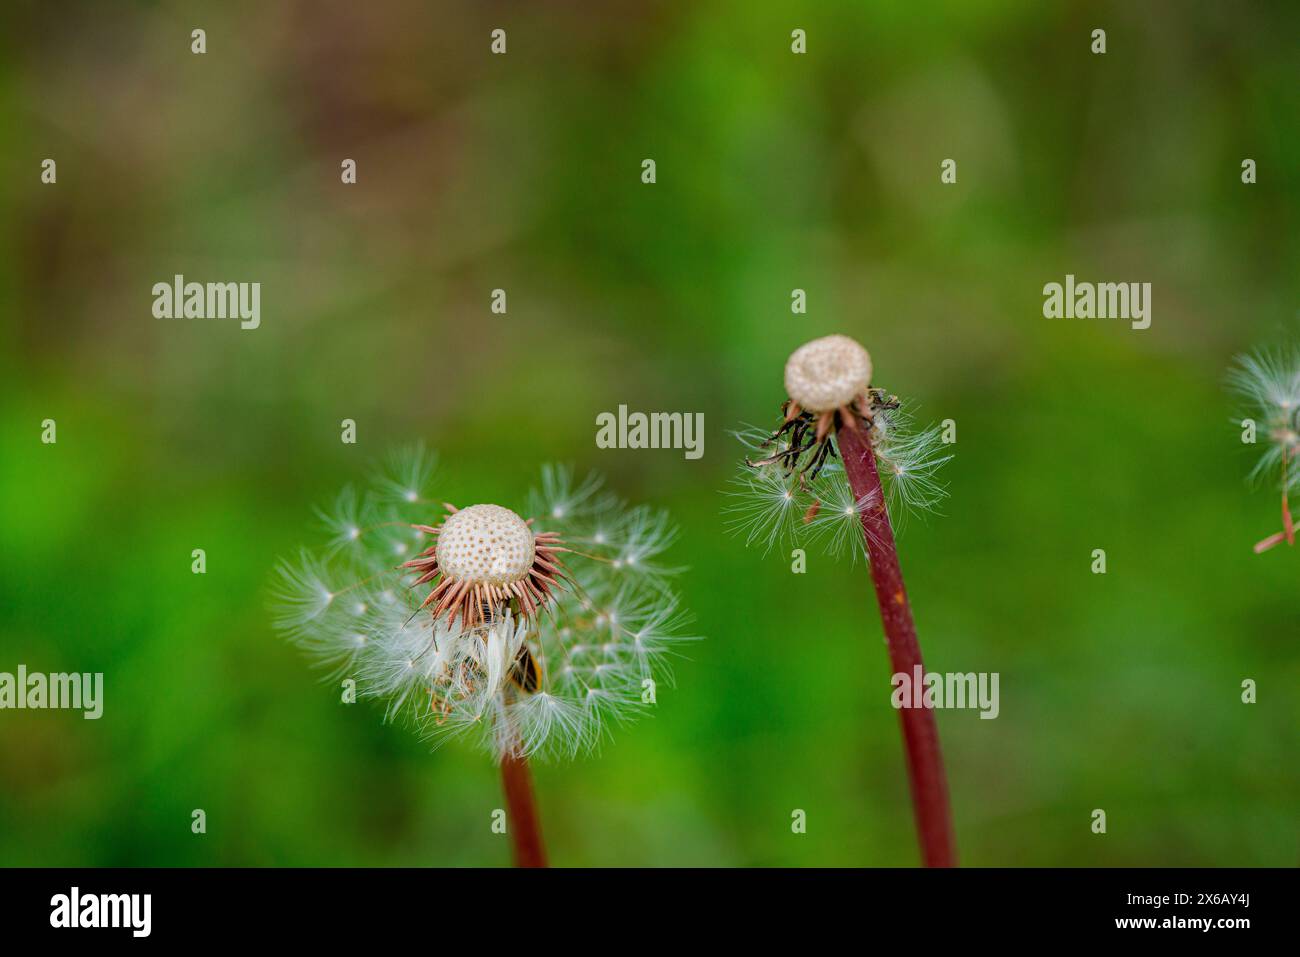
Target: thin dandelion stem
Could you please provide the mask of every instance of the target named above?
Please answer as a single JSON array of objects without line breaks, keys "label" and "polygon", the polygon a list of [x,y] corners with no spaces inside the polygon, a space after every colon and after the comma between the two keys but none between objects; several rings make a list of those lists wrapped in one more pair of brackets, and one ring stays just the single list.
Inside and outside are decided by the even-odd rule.
[{"label": "thin dandelion stem", "polygon": [[1278,532],[1260,541],[1253,546],[1253,550],[1255,554],[1261,554],[1286,540],[1286,532]]},{"label": "thin dandelion stem", "polygon": [[[922,656],[901,572],[893,531],[886,507],[876,462],[866,429],[840,426],[837,434],[841,458],[856,499],[870,503],[860,513],[869,559],[869,566],[880,611],[893,671],[912,676],[918,666],[924,675]],[[914,810],[924,865],[934,867],[951,867],[957,864],[946,777],[932,708],[899,708]]]},{"label": "thin dandelion stem", "polygon": [[511,837],[515,866],[523,868],[541,868],[547,865],[529,767],[526,757],[509,750],[502,759],[501,766],[504,792],[507,806],[508,828]]}]

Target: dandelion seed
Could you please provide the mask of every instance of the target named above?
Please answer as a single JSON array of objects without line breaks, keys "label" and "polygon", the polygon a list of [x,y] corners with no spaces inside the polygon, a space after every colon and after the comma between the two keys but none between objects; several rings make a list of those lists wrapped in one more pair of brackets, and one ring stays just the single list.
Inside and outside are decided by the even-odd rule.
[{"label": "dandelion seed", "polygon": [[359,511],[360,507],[355,489],[350,486],[342,490],[331,509],[317,511],[317,515],[330,536],[327,548],[330,552],[337,552],[355,545],[361,538],[361,521]]},{"label": "dandelion seed", "polygon": [[321,617],[334,601],[334,591],[326,582],[325,566],[304,550],[295,562],[283,562],[276,571],[277,580],[273,590],[276,607],[276,623],[279,628],[295,633]]},{"label": "dandelion seed", "polygon": [[530,493],[528,501],[529,513],[538,516],[544,516],[557,520],[567,519],[571,522],[589,518],[615,506],[611,496],[600,493],[604,482],[599,475],[589,474],[580,482],[575,482],[572,470],[561,466],[548,465],[543,467],[541,486]]},{"label": "dandelion seed", "polygon": [[899,515],[909,512],[932,511],[945,494],[944,486],[934,478],[938,470],[953,458],[942,441],[942,429],[936,426],[910,434],[899,434],[896,430],[876,448],[877,457],[885,467],[889,477],[885,484],[886,492]]},{"label": "dandelion seed", "polygon": [[732,479],[732,486],[727,493],[731,501],[724,509],[727,529],[744,536],[747,545],[760,545],[766,554],[776,543],[793,539],[798,518],[807,508],[799,494],[797,477],[788,475],[780,468],[744,468]]},{"label": "dandelion seed", "polygon": [[437,465],[437,457],[421,444],[415,444],[391,453],[376,476],[374,494],[376,501],[394,504],[411,505],[427,501],[427,492]]},{"label": "dandelion seed", "polygon": [[868,508],[878,504],[879,495],[869,494],[858,498],[840,467],[822,474],[816,492],[822,507],[806,526],[807,542],[818,546],[826,553],[836,558],[848,557],[854,563],[859,557],[866,558],[867,554],[862,517]]}]

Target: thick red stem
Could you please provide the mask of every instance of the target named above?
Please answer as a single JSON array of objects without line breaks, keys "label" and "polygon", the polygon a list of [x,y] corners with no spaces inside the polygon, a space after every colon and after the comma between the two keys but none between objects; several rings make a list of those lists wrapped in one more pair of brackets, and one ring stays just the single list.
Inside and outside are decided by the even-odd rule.
[{"label": "thick red stem", "polygon": [[508,818],[508,829],[512,843],[515,867],[539,868],[547,865],[528,763],[525,757],[508,754],[502,759],[501,768]]},{"label": "thick red stem", "polygon": [[[841,425],[837,431],[838,447],[855,498],[867,505],[860,511],[870,567],[893,671],[914,678],[918,666],[924,674],[922,657],[897,555],[895,540],[884,499],[876,462],[865,427],[852,428]],[[945,772],[941,754],[935,717],[932,708],[899,708],[913,804],[924,865],[938,867],[955,866],[957,862]]]}]

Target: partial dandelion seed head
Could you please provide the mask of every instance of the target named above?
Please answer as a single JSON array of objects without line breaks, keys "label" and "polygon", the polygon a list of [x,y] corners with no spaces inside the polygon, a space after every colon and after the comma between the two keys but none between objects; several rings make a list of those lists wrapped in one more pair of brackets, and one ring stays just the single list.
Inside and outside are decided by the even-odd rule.
[{"label": "partial dandelion seed head", "polygon": [[866,349],[852,338],[837,334],[810,341],[794,351],[786,363],[784,377],[786,391],[790,398],[803,409],[815,413],[827,412],[850,404],[869,389],[872,375],[871,359]]},{"label": "partial dandelion seed head", "polygon": [[493,504],[476,504],[451,514],[441,526],[436,552],[439,567],[454,580],[487,585],[509,585],[523,580],[533,565],[536,552],[534,535],[525,521],[512,510]]},{"label": "partial dandelion seed head", "polygon": [[1274,349],[1238,356],[1229,374],[1229,386],[1254,407],[1254,411],[1268,419],[1289,421],[1300,406],[1300,349]]},{"label": "partial dandelion seed head", "polygon": [[1229,387],[1248,404],[1242,413],[1257,421],[1261,435],[1268,438],[1250,475],[1252,482],[1275,482],[1288,491],[1300,488],[1300,471],[1294,463],[1300,448],[1300,348],[1263,350],[1237,357],[1228,377]]}]

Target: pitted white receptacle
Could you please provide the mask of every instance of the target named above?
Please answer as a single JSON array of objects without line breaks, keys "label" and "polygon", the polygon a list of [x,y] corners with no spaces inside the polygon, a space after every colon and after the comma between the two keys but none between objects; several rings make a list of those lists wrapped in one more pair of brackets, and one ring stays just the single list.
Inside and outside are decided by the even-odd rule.
[{"label": "pitted white receptacle", "polygon": [[787,394],[801,409],[814,413],[826,412],[852,405],[858,397],[866,393],[870,385],[872,370],[870,356],[864,347],[849,337],[837,334],[813,340],[795,350],[786,362],[784,378]]},{"label": "pitted white receptacle", "polygon": [[447,518],[440,530],[436,550],[437,564],[451,579],[478,584],[504,586],[523,580],[533,565],[536,552],[535,538],[528,524],[510,509],[491,504],[478,504],[461,509]]}]

